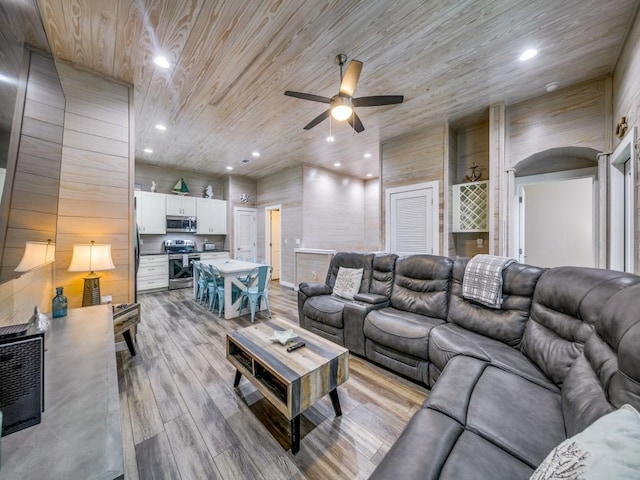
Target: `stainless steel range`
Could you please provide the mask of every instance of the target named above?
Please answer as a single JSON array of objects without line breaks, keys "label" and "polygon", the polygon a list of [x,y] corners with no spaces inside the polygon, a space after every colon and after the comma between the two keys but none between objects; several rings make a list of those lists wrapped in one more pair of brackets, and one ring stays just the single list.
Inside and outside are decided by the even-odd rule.
[{"label": "stainless steel range", "polygon": [[169,289],[188,288],[192,287],[193,283],[193,272],[192,261],[200,260],[200,253],[196,252],[195,243],[193,240],[165,240],[164,244],[165,250],[168,254],[169,270]]}]

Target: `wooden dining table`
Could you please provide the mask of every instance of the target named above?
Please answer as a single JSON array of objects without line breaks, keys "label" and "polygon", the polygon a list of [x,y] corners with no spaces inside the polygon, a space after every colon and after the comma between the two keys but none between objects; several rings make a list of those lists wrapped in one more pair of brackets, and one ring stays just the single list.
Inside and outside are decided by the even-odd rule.
[{"label": "wooden dining table", "polygon": [[[262,266],[263,264],[252,262],[230,259],[212,259],[210,260],[202,260],[198,262],[207,265],[212,265],[217,268],[224,278],[224,289],[225,293],[224,308],[224,318],[227,319],[235,318],[240,316],[240,296],[234,299],[232,294],[234,285],[241,290],[247,287],[239,278],[248,275],[254,268]],[[194,275],[194,293],[198,283],[200,273],[199,269],[193,269],[198,271]]]}]

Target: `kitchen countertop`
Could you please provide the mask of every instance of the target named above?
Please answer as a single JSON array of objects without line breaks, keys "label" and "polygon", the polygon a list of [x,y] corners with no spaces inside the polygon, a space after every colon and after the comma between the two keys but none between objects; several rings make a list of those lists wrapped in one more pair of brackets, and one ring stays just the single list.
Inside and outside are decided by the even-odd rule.
[{"label": "kitchen countertop", "polygon": [[[205,253],[230,253],[230,251],[228,250],[212,250],[214,251],[209,250],[205,251],[201,250],[197,250],[193,252],[188,252],[191,253],[196,253],[200,254]],[[141,256],[164,255],[168,255],[168,252],[161,252],[159,253],[141,253]]]}]

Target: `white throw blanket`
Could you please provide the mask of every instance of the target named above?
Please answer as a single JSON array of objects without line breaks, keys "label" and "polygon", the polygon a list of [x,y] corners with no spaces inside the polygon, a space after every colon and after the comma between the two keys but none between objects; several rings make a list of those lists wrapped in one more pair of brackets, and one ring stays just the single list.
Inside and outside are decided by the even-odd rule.
[{"label": "white throw blanket", "polygon": [[502,292],[503,281],[502,274],[504,269],[516,260],[506,257],[481,254],[473,257],[468,263],[465,270],[462,288],[464,298],[475,301],[491,308],[500,309],[503,301]]}]

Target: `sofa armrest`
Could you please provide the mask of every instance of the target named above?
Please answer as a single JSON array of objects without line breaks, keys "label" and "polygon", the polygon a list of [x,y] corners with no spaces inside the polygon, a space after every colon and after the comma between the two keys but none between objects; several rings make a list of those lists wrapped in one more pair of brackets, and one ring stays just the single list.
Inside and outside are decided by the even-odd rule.
[{"label": "sofa armrest", "polygon": [[322,295],[328,295],[332,294],[333,290],[330,286],[322,283],[310,283],[304,282],[299,285],[299,291],[303,292],[307,297]]},{"label": "sofa armrest", "polygon": [[345,305],[343,313],[344,337],[345,347],[349,349],[350,351],[360,355],[365,356],[365,348],[364,321],[367,314],[371,311],[383,308],[389,306],[390,302],[387,298],[381,295],[371,295],[377,297],[381,297],[385,300],[375,304],[358,301],[350,302]]},{"label": "sofa armrest", "polygon": [[366,293],[358,293],[354,295],[354,300],[365,303],[374,305],[384,303],[389,301],[388,297],[380,294]]}]

